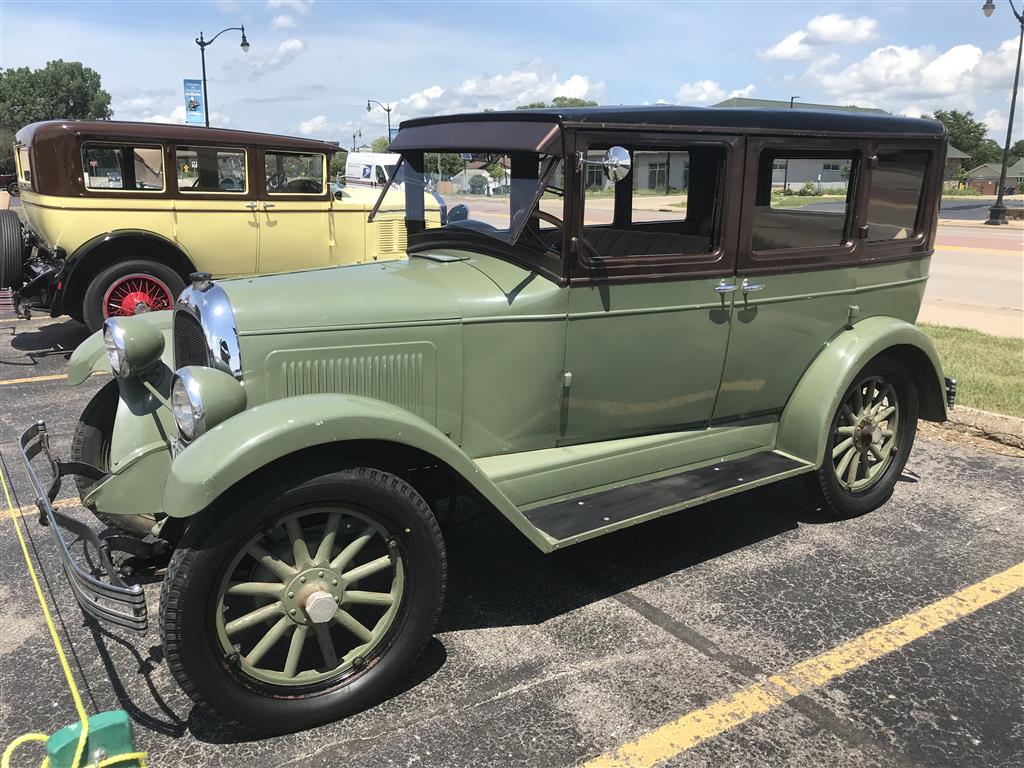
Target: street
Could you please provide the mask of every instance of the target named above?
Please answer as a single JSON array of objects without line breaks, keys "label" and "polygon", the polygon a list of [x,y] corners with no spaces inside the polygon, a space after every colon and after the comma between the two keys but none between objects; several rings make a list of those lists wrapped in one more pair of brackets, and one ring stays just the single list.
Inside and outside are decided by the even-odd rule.
[{"label": "street", "polygon": [[[1024,609],[1020,572],[1004,570],[1024,561],[1019,515],[1024,476],[1022,460],[920,435],[892,500],[869,516],[840,522],[824,518],[795,481],[738,496],[544,556],[499,518],[477,513],[470,506],[444,529],[450,561],[448,598],[439,628],[403,688],[385,702],[347,720],[282,738],[266,739],[233,730],[196,710],[170,677],[155,627],[142,637],[86,622],[67,588],[50,530],[37,525],[26,476],[14,445],[20,430],[40,416],[48,421],[55,451],[66,458],[73,423],[91,395],[109,379],[100,375],[73,389],[62,381],[67,356],[87,333],[69,319],[17,320],[0,318],[0,460],[15,512],[0,514],[0,591],[5,611],[0,646],[0,740],[28,730],[52,731],[76,719],[13,529],[21,525],[89,712],[126,708],[151,765],[229,766],[248,765],[463,766],[567,766],[585,763],[638,739],[640,754],[655,754],[651,741],[668,732],[670,766],[882,766],[895,768],[1021,765],[1024,745],[1015,729],[1024,680],[1006,671],[1021,668]],[[818,654],[835,670],[808,690],[750,707],[768,675],[792,676]],[[69,482],[59,495],[62,510],[88,521]],[[152,618],[157,615],[159,584],[145,585]],[[950,595],[980,582],[981,602]]]}]

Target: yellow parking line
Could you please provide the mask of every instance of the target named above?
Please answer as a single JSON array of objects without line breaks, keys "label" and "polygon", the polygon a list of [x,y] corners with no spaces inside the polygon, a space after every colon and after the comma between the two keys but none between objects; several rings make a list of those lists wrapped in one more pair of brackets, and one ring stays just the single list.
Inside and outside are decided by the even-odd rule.
[{"label": "yellow parking line", "polygon": [[853,639],[702,708],[691,712],[585,764],[584,768],[637,768],[655,765],[775,708],[798,696],[820,687],[851,671],[878,659],[1024,588],[1024,562],[882,626],[872,629]]},{"label": "yellow parking line", "polygon": [[[15,508],[0,510],[0,518],[9,518],[37,512],[37,508],[34,504]],[[57,499],[51,505],[57,509],[78,505],[80,501],[78,497],[72,498]]]},{"label": "yellow parking line", "polygon": [[[49,381],[62,380],[67,378],[67,374],[54,374],[52,375],[47,375],[5,380],[0,380],[0,386]],[[95,371],[90,376],[105,375],[110,375],[104,371]]]}]

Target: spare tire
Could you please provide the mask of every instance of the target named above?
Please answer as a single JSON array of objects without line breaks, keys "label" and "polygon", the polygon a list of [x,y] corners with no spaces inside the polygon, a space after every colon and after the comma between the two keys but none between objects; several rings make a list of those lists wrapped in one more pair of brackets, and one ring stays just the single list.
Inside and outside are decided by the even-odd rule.
[{"label": "spare tire", "polygon": [[15,211],[7,210],[0,210],[0,288],[14,287],[21,285],[22,267],[22,259],[24,247],[20,219]]}]

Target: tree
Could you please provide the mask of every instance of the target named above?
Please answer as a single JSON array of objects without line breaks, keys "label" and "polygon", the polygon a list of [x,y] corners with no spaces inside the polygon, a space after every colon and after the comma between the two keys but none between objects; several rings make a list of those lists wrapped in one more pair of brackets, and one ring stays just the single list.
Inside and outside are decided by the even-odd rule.
[{"label": "tree", "polygon": [[342,150],[333,154],[329,166],[329,175],[331,179],[345,178],[345,168],[348,151]]},{"label": "tree", "polygon": [[426,153],[424,160],[424,171],[427,173],[437,173],[443,179],[449,179],[464,170],[464,162],[459,154],[451,153]]},{"label": "tree", "polygon": [[559,96],[552,99],[550,103],[539,101],[518,106],[517,109],[565,108],[598,106],[598,102],[574,97],[567,97]]},{"label": "tree", "polygon": [[1003,153],[1002,147],[994,140],[986,138],[979,144],[971,154],[970,167],[973,168],[986,163],[998,166],[1001,164]]},{"label": "tree", "polygon": [[1009,163],[1012,164],[1024,157],[1024,139],[1016,141],[1011,147]]},{"label": "tree", "polygon": [[60,59],[48,62],[42,69],[21,68],[0,70],[0,127],[15,131],[32,122],[51,119],[111,119],[110,94],[102,88],[100,74],[79,62],[66,62]]},{"label": "tree", "polygon": [[389,151],[390,142],[388,138],[384,137],[378,137],[372,141],[371,146],[372,151],[376,153],[385,153]]},{"label": "tree", "polygon": [[[955,110],[936,110],[933,118],[943,123],[947,130],[950,144],[970,156],[969,164],[971,168],[1000,159],[1001,155],[998,145],[987,138],[988,128],[985,123],[975,119],[971,111],[962,112]],[[986,143],[991,143],[996,149],[996,155],[994,159],[991,154],[991,147]]]}]

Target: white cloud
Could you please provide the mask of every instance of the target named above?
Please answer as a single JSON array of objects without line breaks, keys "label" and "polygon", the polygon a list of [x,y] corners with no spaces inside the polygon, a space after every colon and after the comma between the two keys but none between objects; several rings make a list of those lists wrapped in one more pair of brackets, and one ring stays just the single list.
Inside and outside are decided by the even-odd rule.
[{"label": "white cloud", "polygon": [[[988,128],[990,134],[1004,136],[1007,129],[1007,119],[1000,110],[996,109],[986,110],[982,120]],[[1002,144],[1002,140],[998,143]]]},{"label": "white cloud", "polygon": [[271,24],[274,29],[286,29],[295,28],[298,24],[294,16],[283,14],[273,17]]},{"label": "white cloud", "polygon": [[254,80],[276,71],[283,69],[293,62],[305,49],[305,43],[299,38],[290,38],[280,43],[278,47],[269,57],[256,53],[251,52],[247,55],[231,59],[224,67],[229,77]]},{"label": "white cloud", "polygon": [[299,124],[298,129],[299,133],[306,136],[317,134],[321,134],[330,123],[325,115],[317,115]]},{"label": "white cloud", "polygon": [[749,84],[745,87],[727,92],[716,80],[702,80],[692,83],[685,83],[679,87],[676,96],[676,104],[710,104],[719,102],[727,98],[740,97],[749,98],[756,89],[754,84]]},{"label": "white cloud", "polygon": [[[179,105],[169,112],[164,114],[158,113],[147,114],[139,119],[143,122],[170,124],[185,124],[186,120],[186,110],[184,105]],[[229,116],[216,112],[210,112],[210,122],[212,127],[226,127],[232,122]]]},{"label": "white cloud", "polygon": [[848,18],[838,14],[828,14],[812,18],[803,29],[791,33],[776,44],[760,53],[762,58],[777,60],[798,60],[811,58],[815,54],[814,47],[829,44],[849,44],[863,42],[878,37],[878,21],[868,17]]},{"label": "white cloud", "polygon": [[280,9],[287,10],[305,15],[308,14],[314,1],[312,0],[268,0],[268,9]]}]

